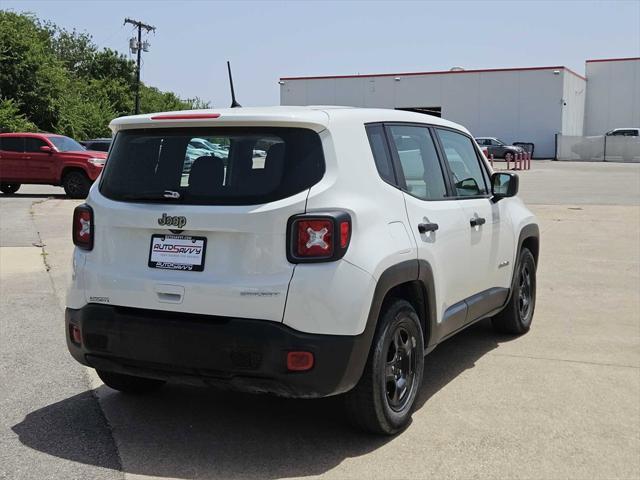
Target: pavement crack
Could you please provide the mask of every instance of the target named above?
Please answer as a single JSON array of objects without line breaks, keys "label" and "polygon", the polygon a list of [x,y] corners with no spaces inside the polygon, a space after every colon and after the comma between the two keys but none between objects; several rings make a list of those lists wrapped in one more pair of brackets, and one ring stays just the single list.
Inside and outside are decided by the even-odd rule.
[{"label": "pavement crack", "polygon": [[595,362],[582,360],[578,360],[555,358],[544,357],[525,355],[520,355],[501,353],[493,353],[490,355],[496,356],[500,356],[516,358],[520,358],[538,360],[555,361],[560,362],[581,364],[598,366],[640,369],[640,366],[620,364],[613,363]]},{"label": "pavement crack", "polygon": [[35,206],[46,202],[54,198],[52,197],[48,197],[42,199],[33,201],[31,204],[29,211],[30,215],[32,218],[32,220],[35,213],[34,208]]},{"label": "pavement crack", "polygon": [[56,304],[59,310],[63,310],[57,299],[58,299],[58,292],[53,278],[50,272],[52,267],[48,260],[48,253],[45,249],[46,245],[37,226],[35,219],[35,212],[34,208],[36,205],[43,204],[54,197],[49,197],[47,198],[32,202],[29,211],[30,217],[33,227],[38,239],[38,242],[34,242],[32,245],[41,249],[42,260],[54,294],[56,299]]},{"label": "pavement crack", "polygon": [[[48,254],[45,249],[45,245],[42,241],[42,239],[39,231],[35,231],[39,239],[39,241],[40,242],[32,244],[36,247],[39,247],[41,250],[41,254],[44,265],[47,273],[50,272],[51,268],[52,268],[50,263],[48,261],[48,257],[47,259]],[[53,281],[49,274],[54,291],[56,290]]]}]

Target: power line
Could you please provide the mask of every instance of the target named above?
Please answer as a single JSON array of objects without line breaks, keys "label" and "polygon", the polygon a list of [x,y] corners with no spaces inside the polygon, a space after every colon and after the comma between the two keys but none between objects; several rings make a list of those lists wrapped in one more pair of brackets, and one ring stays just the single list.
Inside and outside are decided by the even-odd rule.
[{"label": "power line", "polygon": [[136,81],[135,104],[135,114],[139,114],[140,108],[140,79],[141,57],[141,52],[143,51],[148,52],[151,44],[147,41],[142,42],[142,31],[143,29],[148,33],[152,31],[155,33],[156,27],[144,23],[140,21],[128,18],[125,17],[124,24],[131,24],[138,29],[137,42],[135,37],[130,39],[129,46],[132,53],[137,54]]}]

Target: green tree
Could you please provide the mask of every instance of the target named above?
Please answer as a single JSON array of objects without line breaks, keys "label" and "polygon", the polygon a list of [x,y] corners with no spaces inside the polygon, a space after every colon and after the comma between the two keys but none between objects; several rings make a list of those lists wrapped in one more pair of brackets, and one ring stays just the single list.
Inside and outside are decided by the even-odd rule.
[{"label": "green tree", "polygon": [[[108,125],[111,119],[133,113],[135,85],[135,64],[124,55],[109,49],[99,50],[88,33],[66,30],[48,22],[42,22],[30,14],[21,14],[0,10],[0,98],[4,98],[0,120],[0,129],[39,129],[80,138],[109,135]],[[141,84],[141,109],[143,113],[194,108],[207,108],[207,104],[196,98],[192,100],[183,100],[173,93],[160,91],[156,88]]]},{"label": "green tree", "polygon": [[0,133],[15,132],[33,132],[37,131],[36,125],[28,121],[23,114],[20,113],[19,110],[13,101],[9,99],[0,99]]},{"label": "green tree", "polygon": [[16,105],[27,118],[44,130],[50,130],[56,121],[57,115],[55,100],[63,95],[68,85],[68,75],[62,64],[53,54],[48,33],[38,25],[35,19],[29,15],[20,15],[10,12],[0,12],[0,95],[14,101]]}]

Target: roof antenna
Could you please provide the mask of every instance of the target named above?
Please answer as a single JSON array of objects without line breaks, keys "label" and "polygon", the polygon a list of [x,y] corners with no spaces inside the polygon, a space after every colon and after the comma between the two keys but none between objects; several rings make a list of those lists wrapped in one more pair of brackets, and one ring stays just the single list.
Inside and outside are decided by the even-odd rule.
[{"label": "roof antenna", "polygon": [[230,63],[231,62],[227,61],[228,72],[232,99],[231,108],[235,108],[240,107],[242,106],[236,101],[234,88],[232,76],[231,72]]}]

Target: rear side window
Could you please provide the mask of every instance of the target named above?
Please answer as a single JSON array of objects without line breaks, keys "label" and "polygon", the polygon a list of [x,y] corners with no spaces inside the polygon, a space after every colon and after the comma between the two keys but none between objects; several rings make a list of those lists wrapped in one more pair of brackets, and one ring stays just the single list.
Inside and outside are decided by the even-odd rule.
[{"label": "rear side window", "polygon": [[626,136],[638,136],[638,132],[635,130],[624,130],[620,132],[619,135]]},{"label": "rear side window", "polygon": [[24,137],[0,137],[0,150],[15,152],[24,152]]},{"label": "rear side window", "polygon": [[395,184],[395,178],[392,165],[392,161],[388,149],[383,125],[368,125],[366,129],[370,145],[376,166],[377,169],[382,179],[391,184]]},{"label": "rear side window", "polygon": [[449,167],[452,173],[457,196],[472,196],[485,195],[487,191],[481,166],[471,139],[461,134],[449,130],[439,129],[437,131],[441,141]]},{"label": "rear side window", "polygon": [[318,134],[308,129],[265,127],[225,128],[220,127],[205,129],[151,129],[122,131],[116,137],[100,185],[101,193],[111,199],[118,200],[220,205],[260,204],[285,198],[309,188],[322,178],[325,168],[322,146]]},{"label": "rear side window", "polygon": [[436,200],[445,198],[446,194],[445,182],[434,143],[428,128],[416,126],[396,125],[390,125],[389,130],[393,140],[392,144],[396,150],[406,184],[407,192],[416,197],[425,200]]}]

